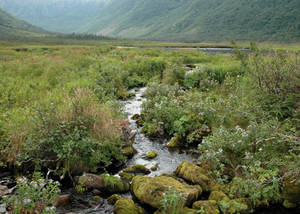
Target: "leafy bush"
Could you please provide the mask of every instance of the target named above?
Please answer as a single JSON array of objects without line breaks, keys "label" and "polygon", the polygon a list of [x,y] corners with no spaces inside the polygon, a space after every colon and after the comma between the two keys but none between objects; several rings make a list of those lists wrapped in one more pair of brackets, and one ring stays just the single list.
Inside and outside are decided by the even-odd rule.
[{"label": "leafy bush", "polygon": [[54,214],[56,213],[56,208],[52,205],[54,205],[58,197],[60,191],[58,187],[59,183],[51,180],[46,180],[42,178],[39,174],[35,174],[33,179],[29,180],[25,177],[17,179],[16,191],[14,195],[11,195],[5,198],[4,199],[8,208],[10,208],[14,214],[31,213]]},{"label": "leafy bush", "polygon": [[176,214],[180,213],[180,211],[184,206],[185,198],[180,194],[175,191],[171,188],[169,188],[169,189],[165,191],[163,198],[161,202],[162,206],[161,207],[162,213],[169,214]]}]

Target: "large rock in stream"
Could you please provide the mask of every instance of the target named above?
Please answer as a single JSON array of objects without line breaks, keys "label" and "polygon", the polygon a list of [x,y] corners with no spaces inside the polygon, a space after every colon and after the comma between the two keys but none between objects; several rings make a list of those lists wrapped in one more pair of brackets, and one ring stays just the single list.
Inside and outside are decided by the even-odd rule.
[{"label": "large rock in stream", "polygon": [[166,190],[170,188],[175,189],[173,190],[185,197],[185,204],[190,204],[196,200],[201,195],[202,191],[201,187],[198,185],[189,185],[174,178],[170,176],[162,176],[154,177],[136,176],[133,178],[131,187],[134,194],[140,202],[147,204],[155,208],[161,208],[161,201]]},{"label": "large rock in stream", "polygon": [[175,171],[176,176],[177,176],[186,180],[194,184],[199,184],[202,188],[204,191],[209,192],[207,191],[212,191],[213,188],[215,188],[216,184],[214,180],[208,176],[204,169],[196,165],[186,161],[183,161],[177,168]]},{"label": "large rock in stream", "polygon": [[94,174],[85,173],[85,174],[79,177],[78,181],[78,185],[87,189],[98,189],[106,192],[113,193],[117,193],[128,192],[130,188],[130,186],[129,182],[120,178],[107,174],[103,174],[99,176]]}]

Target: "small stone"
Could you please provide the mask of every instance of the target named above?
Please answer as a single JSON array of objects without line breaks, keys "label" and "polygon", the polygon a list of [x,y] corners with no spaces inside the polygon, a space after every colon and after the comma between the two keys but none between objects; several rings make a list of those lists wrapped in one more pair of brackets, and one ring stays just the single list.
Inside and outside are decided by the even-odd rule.
[{"label": "small stone", "polygon": [[67,194],[59,196],[55,204],[54,205],[55,207],[59,207],[66,206],[69,204],[70,198],[70,194]]},{"label": "small stone", "polygon": [[153,166],[151,167],[151,171],[157,171],[158,167],[156,164],[155,166]]},{"label": "small stone", "polygon": [[93,189],[92,193],[95,195],[100,195],[101,193],[102,192],[97,189]]},{"label": "small stone", "polygon": [[150,152],[146,154],[146,156],[148,159],[152,159],[156,157],[157,157],[157,152],[156,152],[152,151],[154,152]]},{"label": "small stone", "polygon": [[9,190],[7,186],[0,185],[0,197],[2,197],[9,194]]}]

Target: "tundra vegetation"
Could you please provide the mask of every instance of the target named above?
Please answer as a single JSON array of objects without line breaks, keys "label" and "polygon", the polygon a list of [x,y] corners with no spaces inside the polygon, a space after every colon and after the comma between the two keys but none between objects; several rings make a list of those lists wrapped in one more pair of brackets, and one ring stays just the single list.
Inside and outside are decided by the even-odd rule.
[{"label": "tundra vegetation", "polygon": [[[144,201],[151,201],[163,213],[184,213],[183,208],[196,213],[220,213],[249,213],[257,208],[282,203],[289,208],[299,207],[300,178],[300,60],[297,52],[271,51],[262,51],[251,43],[251,53],[236,50],[236,55],[207,55],[197,50],[189,51],[150,49],[119,49],[107,44],[98,47],[90,46],[4,46],[0,48],[0,158],[1,168],[11,168],[18,174],[26,174],[33,181],[19,180],[17,196],[7,199],[14,213],[28,213],[39,210],[43,213],[47,213],[46,207],[52,207],[48,213],[52,213],[53,198],[58,194],[57,185],[41,178],[31,175],[38,171],[48,177],[72,178],[85,172],[103,172],[116,163],[123,163],[130,157],[131,143],[124,138],[122,130],[128,124],[119,100],[127,99],[134,95],[127,90],[137,87],[147,86],[142,112],[139,118],[144,133],[151,137],[162,137],[171,139],[169,144],[183,150],[187,148],[197,149],[199,153],[197,165],[182,164],[176,171],[176,175],[196,185],[187,187],[190,191],[198,190],[192,197],[187,197],[182,186],[177,179],[166,176],[159,177],[155,180],[166,180],[175,186],[175,189],[166,188],[159,201],[154,201],[145,194],[139,182],[147,181],[147,189],[151,189],[153,178],[145,179],[140,176],[133,178],[133,188]],[[33,186],[39,182],[44,182],[42,188],[53,188],[53,197],[46,194],[40,194],[41,200],[34,198],[28,202],[28,209],[13,201],[28,195],[37,191]],[[120,181],[116,177],[106,175],[101,177],[103,184],[117,191]],[[120,199],[115,210],[124,210],[121,205],[129,203],[137,213],[143,213],[142,209],[129,200]],[[190,203],[190,198],[197,198],[202,191],[210,193],[209,201]],[[195,177],[197,171],[205,176]],[[46,204],[39,204],[44,197]],[[81,185],[87,185],[84,180]]]}]

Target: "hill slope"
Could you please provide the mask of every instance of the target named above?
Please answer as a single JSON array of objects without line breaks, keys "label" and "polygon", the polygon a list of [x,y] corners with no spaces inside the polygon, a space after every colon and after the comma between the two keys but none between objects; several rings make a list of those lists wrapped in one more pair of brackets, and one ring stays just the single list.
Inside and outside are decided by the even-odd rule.
[{"label": "hill slope", "polygon": [[95,16],[99,15],[99,11],[103,8],[105,0],[0,0],[0,6],[10,13],[37,26],[41,27],[50,31],[66,33],[79,32],[82,26],[83,26],[90,22]]},{"label": "hill slope", "polygon": [[32,37],[41,36],[48,33],[48,32],[40,28],[34,26],[24,21],[18,19],[14,17],[0,8],[0,39],[6,39],[13,40],[22,38],[27,37]]},{"label": "hill slope", "polygon": [[82,30],[88,32],[92,32],[112,36],[116,36],[128,38],[139,38],[163,40],[198,41],[225,41],[231,38],[238,40],[258,40],[256,41],[270,40],[300,41],[300,1],[298,0],[226,0],[134,0],[110,0],[108,4],[99,12],[99,16]]}]

